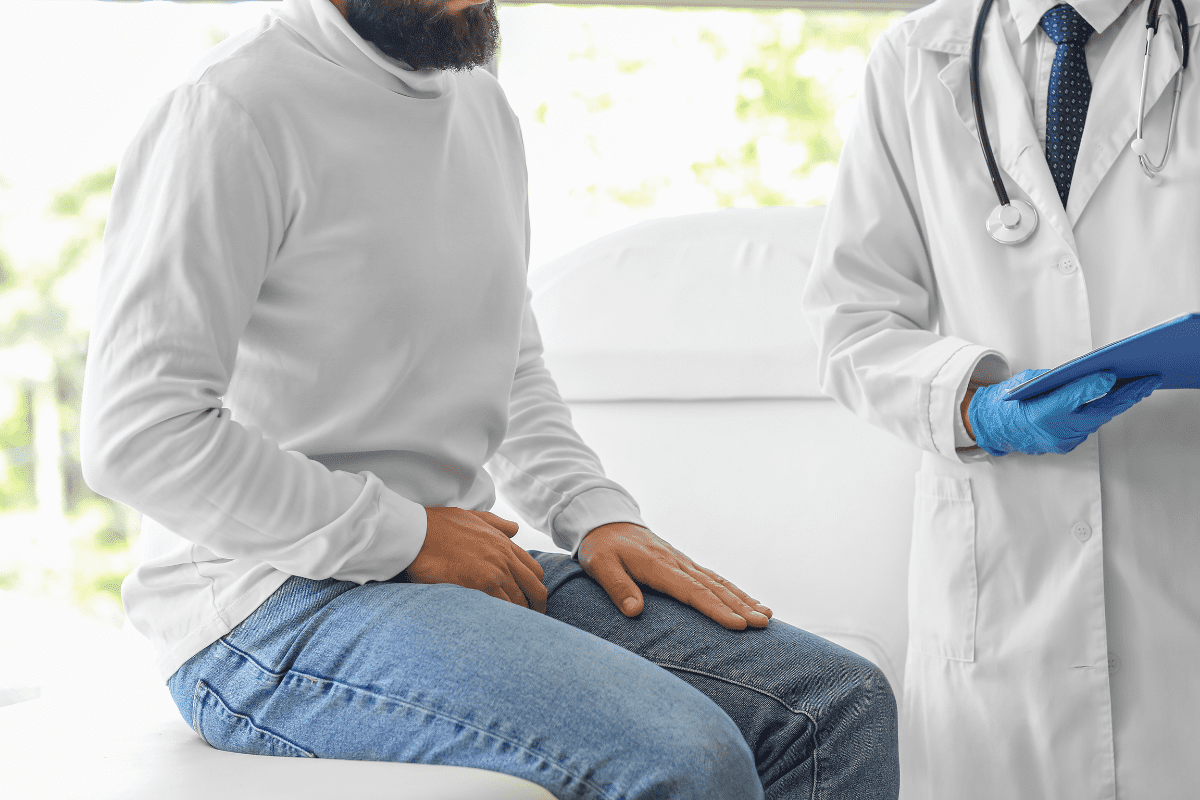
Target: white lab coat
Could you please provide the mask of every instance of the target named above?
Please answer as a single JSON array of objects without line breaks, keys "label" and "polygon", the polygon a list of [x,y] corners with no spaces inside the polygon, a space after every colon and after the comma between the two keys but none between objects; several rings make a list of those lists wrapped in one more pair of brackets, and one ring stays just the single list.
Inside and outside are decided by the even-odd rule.
[{"label": "white lab coat", "polygon": [[[1175,145],[1163,177],[1147,180],[1128,146],[1135,131],[1146,6],[1126,21],[1097,73],[1067,208],[1062,207],[1036,134],[1029,99],[996,19],[986,27],[980,64],[989,134],[1010,195],[1031,202],[1041,218],[1033,238],[1018,246],[1001,246],[988,236],[983,223],[997,201],[978,142],[969,86],[969,45],[979,4],[970,0],[937,0],[884,33],[870,58],[855,125],[846,147],[802,307],[818,340],[821,386],[856,414],[921,448],[910,564],[910,638],[901,708],[902,794],[907,799],[1185,800],[1200,797],[1200,391],[1158,391],[1066,455],[990,457],[978,448],[955,451],[954,419],[971,375],[990,384],[1026,368],[1047,368],[1181,313],[1200,309],[1200,63],[1185,78]],[[1151,156],[1161,154],[1179,59],[1176,31],[1165,21],[1155,42],[1147,105]],[[1191,20],[1200,20],[1200,2],[1184,0]],[[1164,0],[1160,12],[1174,21],[1172,3]]]}]

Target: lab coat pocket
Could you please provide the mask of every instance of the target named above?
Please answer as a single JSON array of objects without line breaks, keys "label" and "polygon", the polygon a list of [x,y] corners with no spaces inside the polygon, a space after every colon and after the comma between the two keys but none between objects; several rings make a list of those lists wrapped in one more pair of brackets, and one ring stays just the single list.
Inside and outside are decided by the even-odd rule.
[{"label": "lab coat pocket", "polygon": [[927,655],[953,660],[970,662],[974,660],[977,584],[975,553],[975,517],[970,480],[937,476],[922,471],[917,474],[912,543],[910,556],[909,605],[910,647]]},{"label": "lab coat pocket", "polygon": [[197,682],[193,703],[193,728],[207,743],[216,749],[247,754],[292,757],[316,757],[312,753],[280,736],[256,725],[247,715],[235,712],[216,693],[207,683],[202,680]]}]

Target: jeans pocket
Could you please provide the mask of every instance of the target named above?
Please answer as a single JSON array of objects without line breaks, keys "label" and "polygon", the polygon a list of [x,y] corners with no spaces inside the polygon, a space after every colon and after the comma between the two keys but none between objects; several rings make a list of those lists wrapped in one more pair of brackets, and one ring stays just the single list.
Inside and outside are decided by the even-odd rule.
[{"label": "jeans pocket", "polygon": [[246,754],[291,757],[315,757],[315,754],[291,742],[279,735],[259,727],[247,716],[231,709],[205,681],[199,680],[196,686],[193,702],[193,716],[192,727],[210,746],[221,750]]},{"label": "jeans pocket", "polygon": [[978,594],[975,554],[975,515],[970,480],[944,477],[918,472],[917,477],[909,578],[909,630],[910,646],[927,655],[967,662],[974,661],[976,615]]}]

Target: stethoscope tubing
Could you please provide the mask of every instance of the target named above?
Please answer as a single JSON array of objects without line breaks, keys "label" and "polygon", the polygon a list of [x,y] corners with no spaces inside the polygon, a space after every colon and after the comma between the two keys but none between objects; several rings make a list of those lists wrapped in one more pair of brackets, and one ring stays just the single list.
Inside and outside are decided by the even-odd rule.
[{"label": "stethoscope tubing", "polygon": [[[1153,177],[1165,167],[1169,154],[1177,119],[1184,70],[1188,67],[1190,52],[1190,36],[1187,13],[1181,0],[1173,0],[1183,51],[1181,67],[1175,79],[1172,111],[1165,151],[1161,162],[1155,166],[1144,154],[1143,126],[1150,58],[1151,41],[1157,33],[1160,20],[1158,12],[1161,0],[1150,0],[1147,12],[1146,43],[1140,92],[1138,121],[1134,149],[1138,156],[1141,167],[1149,177]],[[1011,214],[1012,205],[990,143],[983,112],[979,76],[979,59],[984,29],[993,0],[983,0],[973,34],[970,60],[970,88],[979,141],[996,194],[1000,204],[989,219],[989,232],[1001,243],[1015,244],[1025,240],[1032,232],[1032,227],[1027,228],[1023,235],[1010,233],[1003,239],[994,229],[994,218],[1006,211]],[[1032,226],[1036,228],[1036,211],[1025,202],[1019,204],[1033,215]],[[1004,228],[1012,230],[1016,226],[1005,223]]]},{"label": "stethoscope tubing", "polygon": [[1147,10],[1146,37],[1142,77],[1139,93],[1139,108],[1133,150],[1138,156],[1140,166],[1147,177],[1153,178],[1165,168],[1170,154],[1178,117],[1178,108],[1182,87],[1183,78],[1190,56],[1190,34],[1187,15],[1181,0],[1172,0],[1176,10],[1176,25],[1179,30],[1183,52],[1181,67],[1175,78],[1173,90],[1172,109],[1163,156],[1159,164],[1153,164],[1145,153],[1144,125],[1146,96],[1149,72],[1151,43],[1158,30],[1161,19],[1158,10],[1161,0],[1151,0]]},{"label": "stethoscope tubing", "polygon": [[979,140],[995,191],[1002,206],[1010,205],[1009,198],[992,149],[986,127],[982,105],[978,64],[982,41],[982,35],[993,0],[983,0],[973,35],[971,51],[970,78],[970,87]]}]

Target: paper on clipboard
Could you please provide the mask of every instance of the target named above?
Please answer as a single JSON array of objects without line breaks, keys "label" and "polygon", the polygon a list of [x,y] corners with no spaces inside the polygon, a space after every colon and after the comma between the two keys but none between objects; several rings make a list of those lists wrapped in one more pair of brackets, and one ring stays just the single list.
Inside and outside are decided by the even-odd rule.
[{"label": "paper on clipboard", "polygon": [[1002,395],[1004,400],[1024,400],[1055,389],[1078,378],[1100,371],[1110,371],[1116,374],[1118,384],[1149,375],[1161,375],[1163,379],[1160,389],[1183,388],[1200,388],[1200,313],[1190,313],[1179,316],[1097,349],[1020,384]]}]

